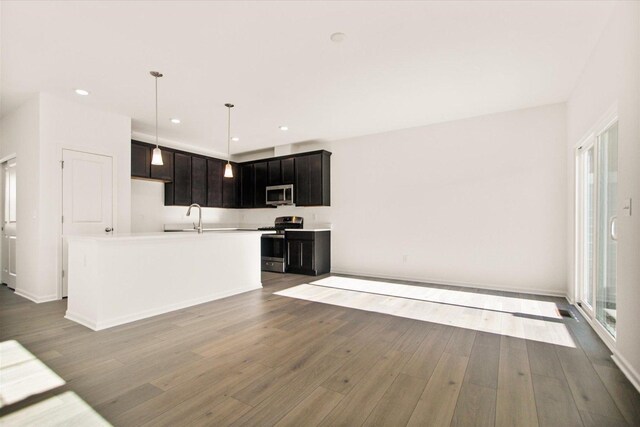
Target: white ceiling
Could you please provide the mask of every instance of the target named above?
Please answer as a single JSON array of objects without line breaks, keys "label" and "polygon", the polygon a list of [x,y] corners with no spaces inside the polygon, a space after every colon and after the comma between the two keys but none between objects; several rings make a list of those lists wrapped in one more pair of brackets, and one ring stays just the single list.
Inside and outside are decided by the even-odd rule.
[{"label": "white ceiling", "polygon": [[[242,138],[231,146],[235,153],[301,141],[338,139],[565,101],[577,80],[614,4],[596,1],[540,2],[350,2],[185,2],[113,2],[22,2],[2,1],[1,31],[2,115],[37,91],[50,92],[101,109],[132,116],[133,130],[153,135],[154,113],[154,82],[148,71],[157,69],[166,75],[160,81],[160,138],[226,153],[226,102],[233,102],[232,133]],[[332,43],[328,36],[337,31],[347,34],[346,42]],[[74,88],[88,89],[91,96],[81,97],[73,93]],[[180,126],[169,123],[171,116],[182,119]],[[289,132],[279,131],[278,125],[289,125]]]}]

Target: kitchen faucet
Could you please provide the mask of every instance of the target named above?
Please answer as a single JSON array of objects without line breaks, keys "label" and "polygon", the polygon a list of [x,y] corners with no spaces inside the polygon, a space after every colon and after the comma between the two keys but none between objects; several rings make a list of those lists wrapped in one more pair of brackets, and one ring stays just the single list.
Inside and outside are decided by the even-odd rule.
[{"label": "kitchen faucet", "polygon": [[199,212],[199,214],[198,225],[196,226],[194,222],[194,228],[197,230],[198,234],[203,233],[202,216],[202,210],[200,205],[198,204],[192,204],[189,206],[186,216],[190,216],[191,211],[192,207],[197,207]]}]

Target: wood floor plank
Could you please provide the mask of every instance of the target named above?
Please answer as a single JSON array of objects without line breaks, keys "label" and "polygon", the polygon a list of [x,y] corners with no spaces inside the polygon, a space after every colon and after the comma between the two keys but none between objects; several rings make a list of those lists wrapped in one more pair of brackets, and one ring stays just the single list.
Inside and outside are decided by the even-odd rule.
[{"label": "wood floor plank", "polygon": [[493,336],[498,339],[487,339],[482,334],[478,334],[473,346],[470,356],[465,378],[465,382],[488,388],[497,389],[498,385],[498,374],[500,354],[500,341],[499,336]]},{"label": "wood floor plank", "polygon": [[370,368],[366,376],[356,385],[324,420],[321,424],[323,426],[348,426],[361,425],[366,419],[374,408],[377,403],[398,375],[402,367],[408,359],[408,354],[396,351],[392,351],[385,355]]},{"label": "wood floor plank", "polygon": [[498,388],[496,404],[496,427],[521,426],[538,426],[537,412],[531,375],[525,341],[521,339],[503,336],[501,340],[499,373],[498,378]]},{"label": "wood floor plank", "polygon": [[614,401],[628,423],[633,426],[635,422],[640,426],[640,393],[632,386],[619,369],[609,367],[604,365],[594,364],[593,366]]},{"label": "wood floor plank", "polygon": [[495,424],[495,414],[497,390],[493,388],[481,386],[464,380],[456,405],[451,424],[452,427],[493,427]]},{"label": "wood floor plank", "polygon": [[559,358],[570,388],[577,406],[580,411],[585,411],[609,418],[616,419],[624,419],[621,413],[606,389],[602,381],[596,372],[590,360],[580,348],[560,347],[556,347],[556,351]]},{"label": "wood floor plank", "polygon": [[319,387],[283,417],[276,425],[278,427],[294,427],[301,426],[312,427],[317,426],[336,405],[345,397],[341,394],[322,387]]},{"label": "wood floor plank", "polygon": [[399,374],[375,407],[363,425],[368,426],[392,426],[405,425],[411,416],[416,405],[426,386],[427,381],[423,379],[409,376],[405,374]]},{"label": "wood floor plank", "polygon": [[553,427],[557,426],[576,427],[582,427],[582,423],[580,415],[576,407],[570,390],[564,378],[558,378],[532,374],[539,426],[544,427]]},{"label": "wood floor plank", "polygon": [[453,332],[454,328],[442,325],[433,325],[429,333],[407,363],[402,369],[402,373],[421,378],[426,379],[430,378]]},{"label": "wood floor plank", "polygon": [[452,420],[458,397],[462,384],[468,362],[468,357],[456,355],[451,353],[443,353],[416,406],[407,425],[412,426],[421,426],[428,425],[436,427],[443,426],[449,426]]}]

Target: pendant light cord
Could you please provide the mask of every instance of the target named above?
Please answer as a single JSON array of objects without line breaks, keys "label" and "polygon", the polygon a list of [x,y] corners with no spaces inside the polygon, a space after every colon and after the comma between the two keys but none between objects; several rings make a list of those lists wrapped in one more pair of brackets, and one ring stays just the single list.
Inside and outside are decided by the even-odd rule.
[{"label": "pendant light cord", "polygon": [[159,148],[158,143],[158,76],[155,76],[155,130],[156,148]]},{"label": "pendant light cord", "polygon": [[231,120],[230,117],[231,106],[227,106],[228,110],[228,165],[230,162],[230,124]]}]

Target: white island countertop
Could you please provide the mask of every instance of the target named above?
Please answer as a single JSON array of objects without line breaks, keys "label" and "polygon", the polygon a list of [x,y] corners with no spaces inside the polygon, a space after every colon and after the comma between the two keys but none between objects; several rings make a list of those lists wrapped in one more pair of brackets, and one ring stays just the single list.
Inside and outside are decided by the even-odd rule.
[{"label": "white island countertop", "polygon": [[202,233],[198,233],[194,230],[179,232],[160,232],[138,233],[108,233],[72,236],[62,236],[69,241],[76,240],[93,240],[110,241],[137,240],[160,239],[198,239],[215,238],[217,234],[221,233],[246,234],[262,234],[269,233],[269,231],[261,231],[245,229],[229,228],[221,228],[217,229],[208,229]]},{"label": "white island countertop", "polygon": [[68,251],[68,297],[66,317],[95,330],[99,330],[245,292],[261,288],[261,236],[265,231],[229,230],[200,233],[192,232],[88,235],[67,237]]}]

